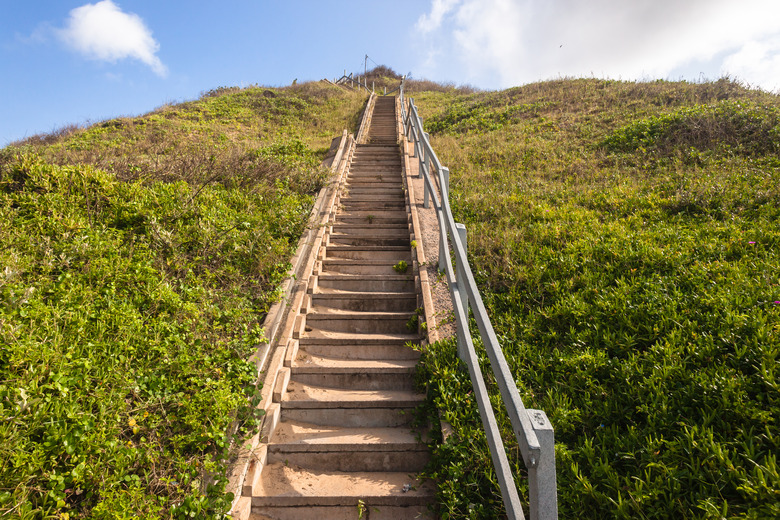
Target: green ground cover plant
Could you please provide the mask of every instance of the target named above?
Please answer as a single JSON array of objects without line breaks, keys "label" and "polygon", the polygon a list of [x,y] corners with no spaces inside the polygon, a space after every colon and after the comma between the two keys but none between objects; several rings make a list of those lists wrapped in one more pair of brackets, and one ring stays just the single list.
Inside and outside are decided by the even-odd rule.
[{"label": "green ground cover plant", "polygon": [[[780,179],[778,144],[780,98],[725,79],[708,83],[563,80],[544,82],[498,92],[420,91],[414,96],[440,158],[451,170],[451,200],[456,219],[469,228],[469,258],[526,406],[546,410],[555,428],[560,518],[775,518],[780,516],[780,428],[780,372],[777,361],[780,351]],[[421,375],[443,417],[453,425],[454,434],[436,449],[429,473],[438,479],[443,518],[496,518],[503,508],[467,376],[451,340],[433,345],[423,356]],[[524,471],[506,415],[499,417],[522,492],[526,493]],[[498,391],[490,381],[497,411]]]},{"label": "green ground cover plant", "polygon": [[263,339],[262,318],[276,295],[317,193],[329,174],[320,165],[333,137],[356,122],[366,97],[322,84],[304,84],[286,88],[216,89],[197,101],[167,106],[144,116],[111,120],[86,128],[70,127],[0,149],[0,511],[10,518],[36,519],[117,518],[223,518],[233,498],[224,492],[226,468],[240,435],[256,427],[257,373],[247,358]]}]

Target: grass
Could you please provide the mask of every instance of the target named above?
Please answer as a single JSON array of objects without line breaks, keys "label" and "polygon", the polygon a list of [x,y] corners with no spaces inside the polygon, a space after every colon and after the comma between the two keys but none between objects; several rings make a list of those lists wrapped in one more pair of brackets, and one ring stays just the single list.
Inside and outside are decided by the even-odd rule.
[{"label": "grass", "polygon": [[216,89],[196,101],[163,107],[144,116],[111,120],[86,128],[69,127],[53,134],[37,136],[0,150],[0,385],[0,511],[17,519],[59,518],[223,518],[233,498],[224,492],[226,467],[238,439],[257,425],[257,374],[247,358],[263,339],[262,318],[273,301],[318,191],[329,174],[319,166],[333,137],[355,124],[365,97],[321,84],[305,84],[279,89]]},{"label": "grass", "polygon": [[[780,174],[777,142],[779,98],[724,79],[708,83],[557,80],[496,92],[421,91],[414,97],[440,158],[451,170],[451,199],[456,219],[469,227],[469,257],[494,325],[527,407],[545,409],[555,428],[561,518],[767,518],[780,516],[780,473],[778,469],[780,403],[778,357],[780,353],[780,228]],[[439,478],[444,518],[494,518],[503,509],[468,381],[452,342],[441,342],[424,354],[423,373],[435,402],[456,433],[436,449],[431,475]],[[523,469],[507,418],[499,417],[522,491],[527,493]]]}]

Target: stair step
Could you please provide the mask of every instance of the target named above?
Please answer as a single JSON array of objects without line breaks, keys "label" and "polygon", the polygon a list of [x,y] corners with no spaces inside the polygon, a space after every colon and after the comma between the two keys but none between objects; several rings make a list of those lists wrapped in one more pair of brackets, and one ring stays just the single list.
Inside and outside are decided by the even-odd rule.
[{"label": "stair step", "polygon": [[331,226],[332,232],[341,235],[395,236],[408,238],[410,234],[407,225],[397,225],[376,223],[372,221],[370,224],[366,221],[356,224],[350,224],[336,223]]},{"label": "stair step", "polygon": [[358,261],[340,260],[329,259],[323,261],[321,267],[322,274],[333,274],[337,273],[341,274],[364,275],[362,274],[383,275],[391,275],[399,273],[392,267],[399,264],[393,260],[377,261],[373,262],[367,261],[362,262]]},{"label": "stair step", "polygon": [[358,344],[352,343],[331,343],[327,342],[309,343],[304,342],[300,346],[298,351],[299,357],[309,355],[357,361],[376,360],[405,360],[416,361],[421,356],[419,352],[407,346],[405,341],[399,342],[365,343]]},{"label": "stair step", "polygon": [[338,309],[350,311],[381,312],[411,312],[415,310],[417,305],[417,296],[413,293],[384,293],[380,292],[366,293],[333,291],[329,292],[316,292],[311,295],[312,305],[325,308]]},{"label": "stair step", "polygon": [[303,335],[299,340],[300,346],[311,345],[339,345],[344,346],[357,345],[404,345],[409,342],[415,344],[419,342],[419,335],[415,334],[389,333],[357,334],[333,332],[329,331],[311,331]]},{"label": "stair step", "polygon": [[333,244],[354,245],[359,246],[363,245],[390,246],[399,246],[408,245],[410,241],[408,236],[404,237],[386,237],[378,236],[374,237],[370,236],[356,236],[351,234],[343,235],[345,234],[332,233],[329,238],[329,242]]},{"label": "stair step", "polygon": [[[342,311],[330,311],[324,308],[316,307],[306,315],[306,330],[330,331],[361,334],[368,333],[403,333],[409,330],[407,325],[415,314],[407,312],[364,312]],[[416,328],[411,332],[416,332]]]},{"label": "stair step", "polygon": [[326,426],[294,421],[281,421],[276,429],[269,448],[269,453],[290,452],[342,451],[347,449],[359,452],[374,451],[392,451],[402,449],[408,449],[412,451],[427,451],[424,444],[418,441],[418,434],[407,428],[362,428],[356,427],[350,428],[339,426]]},{"label": "stair step", "polygon": [[401,373],[412,374],[417,363],[413,360],[404,360],[382,359],[373,360],[351,359],[345,359],[314,355],[303,353],[296,359],[296,363],[291,370],[297,375],[311,373],[318,373],[331,370],[338,371],[358,371],[369,374],[386,373]]},{"label": "stair step", "polygon": [[399,261],[404,259],[408,264],[411,260],[411,249],[410,245],[402,246],[388,246],[384,247],[368,246],[358,246],[330,245],[326,248],[325,255],[325,259],[349,259],[362,260],[366,259],[389,260]]},{"label": "stair step", "polygon": [[304,384],[297,381],[290,381],[285,399],[282,404],[282,410],[299,409],[334,409],[397,408],[408,408],[416,406],[425,400],[425,396],[411,391],[386,389],[378,390],[337,389]]},{"label": "stair step", "polygon": [[395,199],[396,198],[404,199],[404,194],[399,182],[398,184],[391,186],[353,186],[349,186],[347,189],[347,196],[351,197],[362,196],[378,197]]},{"label": "stair step", "polygon": [[[282,463],[272,463],[264,467],[259,487],[262,493],[252,498],[252,513],[263,513],[261,508],[276,507],[346,506],[350,508],[351,518],[355,518],[357,514],[356,506],[360,500],[367,507],[377,507],[381,510],[383,506],[402,506],[425,505],[432,501],[435,487],[429,482],[421,482],[405,472],[359,472],[311,471],[295,466],[286,466]],[[375,518],[373,510],[370,517]]]},{"label": "stair step", "polygon": [[[355,370],[334,369],[332,370],[321,370],[314,372],[294,372],[294,381],[302,384],[311,385],[327,388],[339,388],[346,387],[355,390],[414,390],[413,370],[407,369],[402,371],[370,372],[366,373]],[[302,362],[305,363],[305,357]]]},{"label": "stair step", "polygon": [[351,193],[345,195],[341,197],[339,203],[342,205],[355,205],[361,203],[369,203],[373,208],[394,207],[405,207],[405,199],[402,190],[398,189],[396,194],[369,193],[365,192]]},{"label": "stair step", "polygon": [[320,274],[317,281],[318,288],[329,289],[336,289],[346,291],[373,292],[415,292],[415,284],[413,276],[409,275],[366,275],[354,276],[339,274]]},{"label": "stair step", "polygon": [[277,427],[268,450],[267,463],[271,464],[279,462],[312,470],[348,471],[353,472],[371,471],[416,472],[421,471],[429,459],[427,446],[418,441],[418,436],[410,430],[403,428],[348,428],[337,426],[326,426],[290,421],[282,421]]}]

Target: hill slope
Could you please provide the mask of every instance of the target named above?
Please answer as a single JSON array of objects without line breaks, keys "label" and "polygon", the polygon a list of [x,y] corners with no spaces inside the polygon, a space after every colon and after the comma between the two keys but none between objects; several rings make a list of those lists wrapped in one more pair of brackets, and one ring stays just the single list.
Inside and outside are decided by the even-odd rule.
[{"label": "hill slope", "polygon": [[0,151],[0,387],[0,511],[21,518],[218,518],[229,509],[231,498],[223,493],[225,468],[232,438],[226,432],[236,418],[245,430],[253,431],[254,367],[245,360],[263,338],[260,323],[283,275],[327,171],[319,166],[332,138],[355,123],[366,97],[315,83],[280,89],[218,89],[193,102],[167,106],[145,116],[112,120],[85,129],[69,128],[52,135],[37,136]]},{"label": "hill slope", "polygon": [[[780,486],[776,458],[778,452],[780,305],[778,98],[725,80],[704,84],[560,80],[495,92],[477,92],[422,82],[409,85],[441,159],[450,167],[455,218],[468,225],[470,258],[527,406],[545,409],[556,428],[561,517],[618,518],[778,517]],[[221,479],[230,440],[225,433],[237,408],[246,428],[251,428],[252,368],[244,361],[263,333],[257,327],[280,279],[325,173],[317,166],[333,136],[354,125],[366,98],[334,87],[307,84],[281,89],[219,89],[194,102],[164,107],[150,114],[32,138],[0,151],[0,439],[0,510],[22,518],[207,518],[220,516],[229,506]],[[437,449],[431,474],[439,477],[444,516],[451,518],[494,518],[501,507],[475,407],[452,344],[444,342],[426,352],[422,373],[438,406],[457,433]]]},{"label": "hill slope", "polygon": [[[529,85],[500,92],[418,92],[415,99],[438,154],[451,171],[451,197],[456,219],[468,226],[470,260],[527,407],[545,409],[556,429],[560,516],[587,518],[767,518],[780,516],[780,476],[776,462],[780,446],[780,373],[777,362],[780,346],[780,98],[747,89],[726,79],[704,84],[562,80]],[[430,471],[442,479],[440,495],[452,518],[493,518],[500,504],[476,410],[452,343],[436,344],[424,361],[434,397],[457,433],[437,451],[438,465]],[[505,440],[514,437],[505,419]]]}]

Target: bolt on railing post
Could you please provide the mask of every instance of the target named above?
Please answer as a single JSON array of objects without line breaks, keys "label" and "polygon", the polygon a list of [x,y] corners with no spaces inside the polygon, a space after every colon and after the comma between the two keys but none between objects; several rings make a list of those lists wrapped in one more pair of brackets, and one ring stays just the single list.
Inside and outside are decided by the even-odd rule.
[{"label": "bolt on railing post", "polygon": [[531,520],[557,520],[558,516],[557,505],[557,490],[554,443],[554,430],[544,411],[533,409],[525,409],[538,439],[541,449],[537,467],[528,467],[529,489],[529,507]]}]

